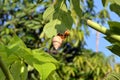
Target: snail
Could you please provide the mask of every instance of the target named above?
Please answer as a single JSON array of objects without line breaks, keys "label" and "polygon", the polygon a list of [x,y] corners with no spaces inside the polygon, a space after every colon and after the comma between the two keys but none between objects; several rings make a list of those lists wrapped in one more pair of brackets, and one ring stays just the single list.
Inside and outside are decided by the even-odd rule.
[{"label": "snail", "polygon": [[59,33],[55,36],[54,36],[52,40],[53,46],[56,50],[61,47],[62,43],[67,36],[69,36],[70,33],[69,30],[66,30],[64,33],[64,34]]}]

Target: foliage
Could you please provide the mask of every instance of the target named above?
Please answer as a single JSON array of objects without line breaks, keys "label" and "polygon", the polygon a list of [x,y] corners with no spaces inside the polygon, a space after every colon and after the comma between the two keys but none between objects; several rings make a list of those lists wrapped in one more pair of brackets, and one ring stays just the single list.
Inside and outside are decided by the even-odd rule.
[{"label": "foliage", "polygon": [[[78,53],[75,54],[73,58],[70,58],[70,55],[72,54],[68,53],[61,53],[61,55],[59,54],[58,53],[57,58],[60,62],[61,64],[59,68],[60,69],[57,69],[58,74],[59,74],[62,79],[63,80],[100,80],[104,78],[107,73],[112,71],[112,68],[110,64],[112,63],[113,56],[112,58],[112,56],[107,58],[107,57],[104,56],[103,53],[95,53],[90,50],[82,50],[82,52]],[[58,55],[62,57],[59,60],[58,57],[59,58]]]},{"label": "foliage", "polygon": [[[89,34],[85,20],[88,19],[86,18],[93,19],[100,18],[100,22],[104,22],[106,19],[110,19],[109,13],[108,12],[105,8],[98,13],[100,14],[96,14],[94,10],[94,1],[92,0],[37,0],[0,0],[0,51],[1,57],[3,62],[7,68],[8,73],[10,72],[15,80],[27,80],[25,79],[32,80],[38,80],[40,79],[45,80],[45,79],[49,80],[53,80],[70,79],[86,79],[88,80],[90,76],[95,80],[101,79],[101,77],[104,77],[107,72],[111,69],[110,65],[109,60],[107,61],[103,54],[99,53],[100,54],[95,54],[92,52],[82,50],[84,45],[84,34]],[[63,43],[62,47],[58,50],[56,52],[52,46],[51,38],[59,33],[63,33],[63,32],[68,29],[70,30],[70,35]],[[119,14],[119,10],[114,9],[112,5],[116,4],[115,5],[118,9],[119,5],[120,4],[116,2],[119,0],[114,0],[110,7],[112,11],[114,11]],[[3,73],[1,68],[0,73],[0,78],[1,80],[5,80],[5,76],[7,78]],[[103,1],[104,5],[108,4],[108,0]],[[50,55],[54,56],[58,61],[57,61]],[[111,30],[116,31],[115,29],[111,28]],[[112,21],[110,24],[113,25]],[[100,59],[100,64],[98,63],[99,61]],[[105,62],[102,60],[106,60]],[[115,33],[116,35],[116,32],[112,32]],[[114,44],[117,45],[118,47],[118,44]],[[48,54],[49,52],[51,55]],[[58,62],[59,60],[60,64]]]},{"label": "foliage", "polygon": [[[56,64],[57,66],[58,62],[48,54],[46,53],[42,50],[36,49],[32,50],[26,47],[24,43],[16,36],[14,37],[13,37],[7,45],[2,44],[0,45],[1,49],[0,47],[0,52],[2,59],[7,67],[10,71],[13,76],[14,80],[26,80],[28,75],[29,75],[29,72],[35,69],[40,75],[39,77],[38,75],[38,79],[45,80],[52,71],[56,69]],[[3,76],[2,75],[1,80],[5,80],[2,78],[6,78]],[[35,76],[37,75],[32,75]]]},{"label": "foliage", "polygon": [[119,80],[120,78],[120,74],[115,72],[113,72],[109,74],[108,75],[105,79],[106,80]]}]

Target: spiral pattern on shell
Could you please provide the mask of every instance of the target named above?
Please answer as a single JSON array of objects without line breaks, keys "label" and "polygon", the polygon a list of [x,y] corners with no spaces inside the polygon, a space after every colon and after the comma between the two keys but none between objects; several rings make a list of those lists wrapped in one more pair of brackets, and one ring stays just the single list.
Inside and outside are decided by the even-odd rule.
[{"label": "spiral pattern on shell", "polygon": [[62,42],[62,40],[60,36],[55,36],[55,38],[54,36],[52,40],[53,46],[56,50],[61,46]]}]

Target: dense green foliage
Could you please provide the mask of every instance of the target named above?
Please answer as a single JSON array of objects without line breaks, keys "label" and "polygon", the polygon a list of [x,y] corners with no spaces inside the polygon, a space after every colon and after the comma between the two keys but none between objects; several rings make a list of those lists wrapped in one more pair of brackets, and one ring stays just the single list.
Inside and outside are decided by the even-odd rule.
[{"label": "dense green foliage", "polygon": [[113,58],[112,56],[107,58],[108,57],[103,57],[105,56],[101,53],[95,53],[89,50],[84,50],[80,53],[82,54],[76,55],[71,61],[70,58],[71,60],[70,55],[68,52],[69,56],[66,56],[68,55],[63,53],[64,60],[60,60],[62,59],[58,60],[62,63],[57,71],[58,75],[59,74],[62,79],[63,80],[100,80],[104,78],[106,74],[112,71],[112,67],[111,67],[110,63],[112,63]]},{"label": "dense green foliage", "polygon": [[[102,0],[103,4],[105,8],[98,13],[100,14],[96,14],[94,10],[94,1],[92,0],[85,0],[87,1],[81,0],[0,0],[0,68],[1,66],[0,75],[0,80],[47,80],[100,80],[105,78],[109,80],[111,77],[115,77],[119,78],[119,74],[115,76],[113,75],[117,73],[114,73],[110,74],[113,70],[118,73],[120,72],[119,64],[116,64],[115,67],[111,67],[114,65],[113,57],[106,57],[101,53],[95,53],[89,50],[85,49],[84,48],[84,35],[88,35],[89,33],[86,23],[86,19],[98,19],[99,22],[104,23],[107,19],[111,19],[110,18],[109,14],[106,8],[107,4],[108,4],[108,0]],[[53,36],[57,35],[58,33],[62,33],[69,28],[70,34],[70,36],[65,40],[64,41],[60,49],[56,50],[53,48],[51,40]],[[110,31],[114,34],[120,35],[119,32],[119,27],[120,23],[119,22],[115,22],[109,21],[110,29]],[[112,39],[108,37],[106,39],[110,41],[113,45],[109,47],[110,50],[119,55],[119,43]],[[111,10],[115,12],[119,15],[120,10],[118,9],[120,4],[118,0],[112,0],[110,6]],[[106,77],[107,75],[108,73],[108,77]]]},{"label": "dense green foliage", "polygon": [[[34,70],[34,68],[39,72],[41,77],[38,76],[40,75],[32,75],[35,76],[39,79],[40,77],[43,80],[45,80],[52,71],[56,69],[55,63],[56,64],[58,64],[58,62],[48,54],[43,51],[39,49],[36,49],[32,50],[26,47],[24,43],[16,36],[12,38],[9,43],[5,45],[3,44],[0,45],[0,53],[2,60],[3,61],[4,61],[6,66],[10,69],[10,71],[13,76],[14,80],[25,80],[27,79],[27,75],[29,75],[28,71],[30,71]],[[5,76],[3,76],[3,73],[0,73],[0,76],[1,74],[0,80],[4,80],[5,78]],[[29,76],[28,79],[30,78]]]}]

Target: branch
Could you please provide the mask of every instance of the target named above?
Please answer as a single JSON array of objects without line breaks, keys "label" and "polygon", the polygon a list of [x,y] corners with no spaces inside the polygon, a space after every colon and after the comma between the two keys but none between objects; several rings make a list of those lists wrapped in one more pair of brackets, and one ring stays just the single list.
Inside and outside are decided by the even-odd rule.
[{"label": "branch", "polygon": [[6,77],[7,80],[14,80],[10,72],[3,62],[0,56],[0,67]]},{"label": "branch", "polygon": [[92,28],[106,35],[107,36],[112,38],[120,42],[120,36],[115,34],[110,33],[110,31],[103,26],[99,25],[99,24],[92,21],[91,20],[87,20],[87,24]]}]

